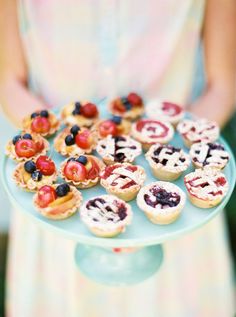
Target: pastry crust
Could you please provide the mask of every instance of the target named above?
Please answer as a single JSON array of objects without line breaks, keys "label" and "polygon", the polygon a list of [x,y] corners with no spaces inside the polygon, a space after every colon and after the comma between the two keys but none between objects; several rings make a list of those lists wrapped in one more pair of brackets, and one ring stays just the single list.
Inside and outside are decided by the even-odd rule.
[{"label": "pastry crust", "polygon": [[[173,184],[168,182],[158,181],[159,182],[154,182],[142,188],[139,192],[137,196],[137,204],[139,208],[143,211],[149,220],[155,224],[169,224],[176,220],[179,216],[185,204],[186,196],[184,192],[177,186]],[[161,207],[157,204],[158,207],[153,207],[147,204],[144,198],[145,194],[152,196],[152,193],[149,191],[155,188],[159,188],[168,192],[179,195],[180,199],[177,205],[172,207],[165,206],[165,208]]]},{"label": "pastry crust", "polygon": [[[87,149],[83,149],[79,147],[75,144],[68,146],[65,143],[65,138],[69,133],[70,135],[70,128],[68,127],[69,128],[65,128],[62,132],[58,134],[54,140],[54,147],[57,152],[64,156],[73,156],[80,155],[86,153],[90,153],[95,149],[97,141],[97,135],[95,131],[91,131],[91,134],[94,140],[93,144]],[[82,127],[81,131],[85,130]]]},{"label": "pastry crust", "polygon": [[[60,174],[63,180],[64,178],[65,182],[73,185],[78,188],[82,189],[89,188],[94,186],[99,182],[100,178],[99,176],[93,179],[86,179],[86,180],[81,182],[77,182],[72,180],[69,180],[64,173],[64,169],[67,163],[67,160],[66,160],[61,164],[60,169]],[[105,164],[95,156],[90,155],[86,155],[87,159],[91,157],[98,165],[101,171],[105,166]]]},{"label": "pastry crust", "polygon": [[[167,181],[171,181],[175,180],[180,177],[183,172],[189,167],[190,163],[190,159],[189,155],[179,148],[176,148],[170,145],[162,145],[158,143],[151,146],[149,150],[145,155],[146,158],[151,168],[152,172],[154,176],[161,180]],[[163,163],[165,160],[165,166]]]},{"label": "pastry crust", "polygon": [[[143,186],[146,176],[145,170],[140,166],[136,165],[134,166],[128,163],[118,163],[111,166],[114,168],[108,176],[109,177],[105,177],[105,173],[107,173],[109,167],[105,167],[100,173],[101,177],[101,182],[100,180],[101,185],[105,188],[108,194],[114,195],[125,201],[129,201],[134,199],[142,186]],[[124,187],[133,180],[136,183],[128,187]],[[127,168],[136,168],[135,172],[127,169]]]},{"label": "pastry crust", "polygon": [[[114,196],[110,195],[100,195],[102,196],[95,197],[85,202],[82,206],[80,212],[81,219],[92,233],[100,237],[108,238],[109,237],[113,237],[125,231],[126,226],[130,224],[132,220],[132,213],[131,206],[120,199]],[[105,211],[101,209],[99,202],[94,208],[90,209],[87,208],[87,205],[91,200],[102,199],[106,202],[101,206],[109,206],[112,210],[112,212]],[[116,206],[116,202],[125,206],[126,210],[126,216],[123,220],[117,218],[116,214],[117,207]],[[113,221],[109,221],[109,217],[113,217]],[[98,217],[95,222],[94,217]]]},{"label": "pastry crust", "polygon": [[109,112],[110,112],[114,115],[120,116],[128,120],[133,121],[140,117],[144,114],[144,105],[142,102],[141,104],[137,106],[134,106],[130,109],[132,110],[126,110],[125,112],[119,111],[115,109],[114,108],[114,103],[117,102],[121,102],[120,98],[116,98],[109,103],[108,108]]},{"label": "pastry crust", "polygon": [[[131,129],[131,125],[130,121],[126,120],[127,119],[122,119],[122,120],[121,124],[117,125],[118,131],[117,135],[129,135]],[[108,119],[106,120],[100,120],[96,123],[94,125],[91,130],[95,130],[97,134],[99,139],[103,139],[104,137],[101,136],[99,132],[99,128],[100,124],[104,122],[105,121],[110,120]]]},{"label": "pastry crust", "polygon": [[[65,219],[71,216],[76,213],[80,206],[82,202],[82,196],[80,192],[74,187],[70,185],[70,190],[73,194],[73,198],[56,207],[52,207],[50,206],[43,208],[38,205],[37,200],[37,193],[34,195],[33,200],[34,206],[39,213],[45,217],[51,219],[56,220],[60,220]],[[52,185],[52,187],[56,188],[59,184],[54,184],[56,185]],[[58,211],[59,208],[59,213]]]}]

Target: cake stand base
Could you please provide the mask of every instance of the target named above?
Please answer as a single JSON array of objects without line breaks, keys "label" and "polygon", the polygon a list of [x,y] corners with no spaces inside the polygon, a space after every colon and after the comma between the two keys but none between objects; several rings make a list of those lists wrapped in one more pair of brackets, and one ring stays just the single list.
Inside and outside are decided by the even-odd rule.
[{"label": "cake stand base", "polygon": [[83,274],[96,282],[112,286],[119,286],[130,285],[142,282],[143,281],[154,274],[159,268],[163,260],[163,250],[161,245],[156,245],[139,248],[105,248],[78,244],[75,251],[75,258],[77,265]]}]

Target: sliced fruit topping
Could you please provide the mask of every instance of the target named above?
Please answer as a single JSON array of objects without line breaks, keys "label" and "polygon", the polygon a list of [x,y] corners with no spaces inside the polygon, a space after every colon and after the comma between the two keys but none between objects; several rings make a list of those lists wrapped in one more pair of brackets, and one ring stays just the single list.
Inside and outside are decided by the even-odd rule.
[{"label": "sliced fruit topping", "polygon": [[73,135],[67,135],[65,138],[65,144],[68,146],[74,145],[75,144],[75,140]]},{"label": "sliced fruit topping", "polygon": [[50,130],[51,126],[50,122],[49,122],[48,118],[37,116],[38,117],[34,118],[31,124],[31,130],[37,133],[46,133]]},{"label": "sliced fruit topping", "polygon": [[86,179],[87,173],[86,169],[84,165],[76,161],[70,161],[69,163],[68,161],[64,168],[64,173],[67,179],[72,180],[76,182],[84,181]]},{"label": "sliced fruit topping", "polygon": [[88,118],[93,118],[97,116],[98,114],[98,110],[96,105],[92,103],[88,103],[84,105],[83,105],[80,110],[82,115]]},{"label": "sliced fruit topping", "polygon": [[38,170],[36,170],[31,174],[31,178],[35,181],[41,181],[43,176],[42,172]]},{"label": "sliced fruit topping", "polygon": [[76,136],[80,130],[80,127],[77,125],[75,125],[71,127],[70,131],[73,136]]},{"label": "sliced fruit topping", "polygon": [[102,122],[101,123],[99,126],[99,132],[102,137],[105,137],[109,135],[115,136],[116,135],[118,131],[117,132],[117,127],[116,123],[112,120],[106,120]]},{"label": "sliced fruit topping", "polygon": [[93,142],[93,138],[89,130],[85,129],[84,130],[78,133],[75,138],[75,141],[78,146],[83,149],[87,149],[90,148]]},{"label": "sliced fruit topping", "polygon": [[180,201],[180,195],[177,193],[173,192],[168,192],[164,189],[157,187],[155,187],[150,190],[150,191],[152,195],[153,196],[151,196],[147,194],[144,195],[144,199],[147,204],[154,208],[159,204],[163,207],[163,206],[174,207],[178,205]]},{"label": "sliced fruit topping", "polygon": [[27,133],[23,135],[22,138],[25,139],[31,139],[32,141],[32,137],[31,134]]},{"label": "sliced fruit topping", "polygon": [[129,93],[128,97],[127,98],[130,103],[134,106],[138,106],[142,105],[143,102],[141,97],[135,93],[131,93],[133,92]]},{"label": "sliced fruit topping", "polygon": [[70,188],[68,184],[64,183],[65,184],[61,184],[57,186],[56,191],[57,196],[60,197],[66,196],[70,190]]},{"label": "sliced fruit topping", "polygon": [[95,160],[91,157],[89,157],[88,160],[87,165],[86,163],[85,167],[87,171],[87,178],[90,179],[94,179],[99,176],[100,168]]},{"label": "sliced fruit topping", "polygon": [[13,137],[12,142],[15,146],[16,142],[20,140],[21,139],[21,135],[17,135]]},{"label": "sliced fruit topping", "polygon": [[75,160],[78,162],[84,165],[86,165],[88,161],[86,156],[82,155],[80,156]]},{"label": "sliced fruit topping", "polygon": [[36,161],[36,167],[41,171],[43,175],[49,176],[53,174],[55,172],[56,168],[54,162],[47,156],[39,156],[37,160]]},{"label": "sliced fruit topping", "polygon": [[29,158],[35,155],[37,151],[36,145],[35,144],[32,140],[26,139],[21,139],[17,141],[15,145],[15,150],[16,154],[20,157],[24,157]]},{"label": "sliced fruit topping", "polygon": [[[74,195],[72,194],[74,193],[70,192],[68,194],[62,197],[58,198],[54,201],[49,204],[50,207],[54,207],[58,206],[56,211],[54,212],[60,212],[60,208],[59,206],[72,199]],[[63,205],[62,207],[63,209],[61,211],[62,213],[64,208],[65,210],[65,205]],[[67,207],[69,207],[68,205]]]},{"label": "sliced fruit topping", "polygon": [[36,170],[36,166],[35,162],[31,161],[28,161],[24,163],[24,167],[25,171],[31,174],[32,173]]},{"label": "sliced fruit topping", "polygon": [[38,203],[40,207],[44,208],[46,207],[55,200],[56,200],[56,192],[54,188],[50,186],[46,185],[40,188],[38,192],[38,199],[37,203]]}]

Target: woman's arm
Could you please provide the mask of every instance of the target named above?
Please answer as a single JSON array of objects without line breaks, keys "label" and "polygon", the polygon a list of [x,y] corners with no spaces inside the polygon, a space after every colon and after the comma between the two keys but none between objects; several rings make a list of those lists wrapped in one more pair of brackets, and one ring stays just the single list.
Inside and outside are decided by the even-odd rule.
[{"label": "woman's arm", "polygon": [[226,123],[234,111],[236,91],[235,92],[236,82],[236,6],[236,0],[207,0],[203,30],[204,59],[206,80],[206,87],[203,95],[195,102],[191,108],[191,112],[200,117],[206,117],[217,122],[222,126]]},{"label": "woman's arm", "polygon": [[45,103],[31,93],[27,88],[27,69],[24,57],[23,50],[18,28],[17,9],[16,0],[0,0],[0,41],[1,45],[0,54],[0,103],[4,112],[13,123],[19,126],[22,118],[27,114],[34,111],[36,109],[45,108]]}]

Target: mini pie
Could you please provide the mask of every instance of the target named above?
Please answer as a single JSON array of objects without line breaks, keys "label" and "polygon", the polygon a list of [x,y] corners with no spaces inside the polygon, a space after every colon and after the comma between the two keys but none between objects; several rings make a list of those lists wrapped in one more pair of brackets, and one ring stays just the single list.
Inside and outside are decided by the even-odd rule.
[{"label": "mini pie", "polygon": [[90,127],[97,121],[99,116],[99,112],[96,105],[90,102],[73,102],[63,107],[61,112],[61,116],[63,121],[65,124],[70,126],[74,125],[78,125],[82,127]]},{"label": "mini pie", "polygon": [[10,157],[12,159],[18,162],[22,162],[25,161],[29,159],[33,159],[40,155],[45,155],[46,153],[49,149],[49,142],[41,136],[37,134],[33,133],[27,133],[23,131],[19,134],[13,137],[13,139],[8,142],[6,146],[6,155]]},{"label": "mini pie", "polygon": [[64,156],[73,156],[80,155],[86,153],[91,153],[93,149],[95,149],[97,141],[97,136],[96,131],[91,131],[86,128],[80,128],[79,126],[75,125],[74,126],[65,128],[62,132],[58,134],[54,141],[54,146],[57,152]]},{"label": "mini pie", "polygon": [[63,179],[67,182],[79,188],[87,188],[95,186],[98,182],[100,178],[99,174],[102,168],[105,166],[103,162],[96,157],[91,155],[82,155],[78,157],[71,157],[63,162],[61,165],[60,174]]},{"label": "mini pie", "polygon": [[129,93],[128,96],[123,97],[119,97],[111,101],[109,105],[109,110],[112,114],[116,115],[121,116],[129,120],[134,120],[141,116],[144,112],[144,106],[142,98],[137,94],[135,93]]},{"label": "mini pie", "polygon": [[226,194],[228,190],[228,183],[225,175],[218,170],[213,168],[205,168],[203,169],[198,169],[191,173],[186,175],[184,178],[184,182],[188,192],[189,197],[191,202],[198,207],[203,208],[210,208],[215,206],[219,204],[222,200]]},{"label": "mini pie", "polygon": [[151,183],[140,190],[137,196],[137,204],[141,210],[143,210],[148,219],[155,224],[169,224],[175,221],[179,216],[185,204],[186,196],[184,192],[177,186],[173,184],[168,182],[159,181]]},{"label": "mini pie", "polygon": [[36,210],[42,215],[47,218],[56,220],[65,219],[76,213],[81,204],[82,200],[82,196],[80,192],[74,187],[67,184],[57,184],[53,185],[45,185],[40,188],[36,193],[33,198],[33,202]]},{"label": "mini pie", "polygon": [[164,144],[169,142],[172,138],[174,134],[174,130],[171,124],[167,122],[164,122],[156,120],[145,119],[141,119],[132,125],[131,133],[134,138],[138,141],[142,143],[144,150],[148,150],[152,144],[159,143]]},{"label": "mini pie", "polygon": [[40,110],[42,111],[37,111],[27,116],[23,119],[22,125],[24,130],[30,132],[31,134],[31,132],[39,134],[44,137],[48,137],[52,135],[59,129],[60,125],[60,123],[55,114],[50,111],[46,110]]},{"label": "mini pie", "polygon": [[122,163],[132,163],[136,157],[142,153],[141,144],[130,137],[125,135],[121,136],[114,137],[110,135],[107,136],[107,137],[99,141],[96,149],[99,154],[103,159],[104,162],[108,165],[109,165],[113,164],[117,162]]},{"label": "mini pie", "polygon": [[92,233],[100,237],[113,237],[125,231],[126,226],[130,224],[132,219],[132,211],[130,205],[124,201],[112,195],[100,195],[102,196],[95,197],[89,200],[82,205],[80,212],[81,219]]},{"label": "mini pie", "polygon": [[104,138],[109,135],[116,136],[123,135],[127,135],[130,133],[131,125],[130,121],[127,120],[119,116],[113,116],[111,119],[101,120],[96,123],[93,127],[94,128],[91,129],[96,130],[99,139]]},{"label": "mini pie", "polygon": [[184,112],[183,107],[177,104],[171,102],[158,100],[156,100],[149,102],[146,106],[146,113],[149,118],[157,120],[166,121],[176,126],[183,117],[184,116]]},{"label": "mini pie", "polygon": [[44,185],[49,185],[56,181],[57,177],[57,172],[55,164],[48,156],[40,156],[36,159],[23,162],[19,163],[13,173],[13,179],[18,186],[28,191],[34,191],[38,189]]},{"label": "mini pie", "polygon": [[215,168],[219,169],[223,169],[225,167],[229,160],[229,153],[225,150],[224,146],[218,143],[208,143],[202,142],[200,143],[196,143],[191,146],[190,153],[191,158],[193,163],[195,167],[200,168],[202,168],[206,166]]},{"label": "mini pie", "polygon": [[157,143],[157,144],[151,146],[149,150],[145,155],[155,177],[161,180],[170,181],[176,180],[190,165],[190,159],[189,155],[185,153],[182,149],[175,147],[171,145],[162,145]]},{"label": "mini pie", "polygon": [[146,177],[145,171],[142,167],[137,165],[135,166],[131,164],[127,163],[117,163],[113,165],[107,166],[102,170],[100,174],[101,180],[101,185],[106,189],[107,193],[117,196],[125,201],[129,201],[135,198],[138,192],[143,185]]},{"label": "mini pie", "polygon": [[195,120],[185,119],[178,124],[177,129],[180,134],[182,137],[186,146],[189,147],[194,143],[201,142],[213,142],[217,140],[219,136],[219,129],[218,124],[212,121],[208,121],[207,119],[201,119]]}]

